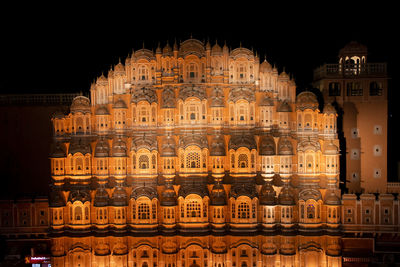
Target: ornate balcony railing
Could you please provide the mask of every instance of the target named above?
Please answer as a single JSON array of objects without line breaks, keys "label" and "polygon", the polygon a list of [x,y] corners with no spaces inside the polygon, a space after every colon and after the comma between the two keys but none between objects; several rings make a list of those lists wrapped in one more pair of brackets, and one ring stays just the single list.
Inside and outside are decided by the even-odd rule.
[{"label": "ornate balcony railing", "polygon": [[372,75],[387,75],[387,63],[369,63],[367,64],[326,64],[314,70],[314,80],[331,77],[348,77]]}]

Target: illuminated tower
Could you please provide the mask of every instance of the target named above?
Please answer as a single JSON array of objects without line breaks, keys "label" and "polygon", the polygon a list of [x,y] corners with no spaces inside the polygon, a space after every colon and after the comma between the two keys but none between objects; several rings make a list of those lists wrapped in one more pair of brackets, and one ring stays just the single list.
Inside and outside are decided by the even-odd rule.
[{"label": "illuminated tower", "polygon": [[341,153],[346,156],[346,186],[350,192],[364,192],[369,193],[376,192],[385,193],[387,186],[387,140],[388,96],[388,77],[385,63],[371,63],[367,61],[368,54],[367,47],[356,42],[351,42],[339,51],[338,63],[324,65],[314,71],[314,86],[322,92],[325,103],[335,103],[342,116],[342,125],[340,125],[344,135],[343,143],[346,150]]}]

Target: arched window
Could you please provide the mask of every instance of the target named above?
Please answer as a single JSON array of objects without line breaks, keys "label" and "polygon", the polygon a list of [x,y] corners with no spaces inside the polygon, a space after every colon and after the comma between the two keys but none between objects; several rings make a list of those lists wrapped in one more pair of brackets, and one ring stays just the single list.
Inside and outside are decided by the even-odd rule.
[{"label": "arched window", "polygon": [[186,214],[188,218],[200,218],[201,216],[201,204],[194,200],[190,200],[186,205]]},{"label": "arched window", "polygon": [[307,218],[310,219],[314,219],[315,217],[315,208],[313,204],[309,204],[307,207]]},{"label": "arched window", "polygon": [[75,220],[79,221],[82,220],[82,208],[80,206],[76,206],[78,207],[75,207],[74,212],[74,216]]},{"label": "arched window", "polygon": [[139,168],[142,169],[148,169],[149,167],[149,159],[147,155],[140,155],[139,160]]},{"label": "arched window", "polygon": [[194,79],[198,78],[198,66],[197,64],[192,62],[191,64],[190,62],[188,66],[187,64],[187,78],[190,79]]},{"label": "arched window", "polygon": [[238,157],[238,164],[239,168],[247,168],[248,166],[248,156],[245,154],[240,154]]},{"label": "arched window", "polygon": [[148,204],[146,203],[140,203],[138,206],[138,218],[141,219],[150,219],[150,208]]},{"label": "arched window", "polygon": [[195,152],[189,152],[186,157],[186,168],[200,168],[200,157],[199,153]]},{"label": "arched window", "polygon": [[141,65],[139,68],[138,73],[139,71],[139,80],[144,81],[150,80],[149,79],[149,73],[148,69],[145,65]]},{"label": "arched window", "polygon": [[250,209],[248,203],[244,202],[241,202],[238,206],[238,212],[237,210],[238,218],[241,219],[246,219],[250,218]]}]

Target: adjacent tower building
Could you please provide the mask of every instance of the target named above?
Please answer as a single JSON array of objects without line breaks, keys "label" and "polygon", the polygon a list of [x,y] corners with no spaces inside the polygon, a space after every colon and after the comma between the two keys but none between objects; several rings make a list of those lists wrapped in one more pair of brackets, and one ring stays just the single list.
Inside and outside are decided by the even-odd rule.
[{"label": "adjacent tower building", "polygon": [[383,193],[387,192],[387,182],[388,176],[387,167],[388,161],[387,157],[388,115],[388,77],[385,63],[368,62],[368,54],[367,47],[356,42],[351,42],[340,50],[337,63],[323,65],[314,71],[314,86],[322,92],[325,102],[335,104],[340,114],[341,126],[343,133],[343,153],[346,157],[346,163],[341,170],[345,173],[346,181],[346,186],[350,192]]}]

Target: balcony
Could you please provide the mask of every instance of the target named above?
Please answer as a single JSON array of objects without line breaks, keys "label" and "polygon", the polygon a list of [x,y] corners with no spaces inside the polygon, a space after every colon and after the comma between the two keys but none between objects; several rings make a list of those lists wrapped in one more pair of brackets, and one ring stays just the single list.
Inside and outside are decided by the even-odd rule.
[{"label": "balcony", "polygon": [[387,63],[369,63],[364,65],[350,64],[326,64],[314,70],[314,80],[319,80],[325,78],[351,77],[360,76],[385,76],[387,73]]}]

